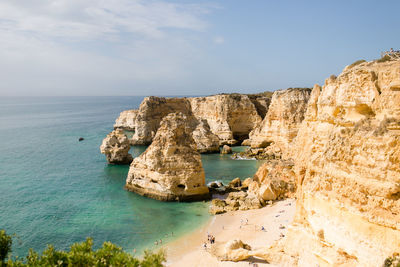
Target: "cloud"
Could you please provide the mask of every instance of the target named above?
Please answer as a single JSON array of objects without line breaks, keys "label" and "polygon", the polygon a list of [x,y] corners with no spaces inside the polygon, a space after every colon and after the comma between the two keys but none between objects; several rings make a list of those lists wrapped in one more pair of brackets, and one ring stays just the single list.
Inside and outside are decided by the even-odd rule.
[{"label": "cloud", "polygon": [[222,36],[218,36],[214,38],[214,43],[218,44],[222,44],[226,41],[225,40]]},{"label": "cloud", "polygon": [[[168,83],[173,84],[190,76],[189,69],[202,56],[196,45],[199,36],[206,31],[208,25],[204,18],[214,7],[204,5],[175,3],[159,0],[60,0],[24,1],[2,0],[0,4],[0,80],[0,95],[71,95],[156,94]],[[151,92],[144,92],[142,88],[158,88]]]},{"label": "cloud", "polygon": [[15,31],[48,37],[60,37],[84,39],[117,35],[123,33],[132,33],[141,34],[148,37],[162,37],[164,29],[183,29],[200,31],[205,29],[206,23],[197,16],[207,11],[200,6],[196,5],[168,3],[161,1],[121,0],[75,0],[35,1],[35,2],[4,0],[0,4],[0,29]]}]

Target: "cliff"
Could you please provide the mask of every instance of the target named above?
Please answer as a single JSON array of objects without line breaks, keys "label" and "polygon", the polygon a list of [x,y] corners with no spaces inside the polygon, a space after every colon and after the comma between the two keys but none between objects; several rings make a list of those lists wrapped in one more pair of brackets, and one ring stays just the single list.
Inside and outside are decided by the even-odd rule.
[{"label": "cliff", "polygon": [[264,148],[272,144],[282,152],[283,156],[287,158],[292,155],[289,155],[292,150],[293,143],[304,117],[307,107],[307,103],[312,89],[302,88],[289,88],[289,89],[277,91],[274,92],[272,98],[267,114],[261,123],[251,131],[249,140],[246,142],[250,144],[252,148]]},{"label": "cliff", "polygon": [[136,124],[135,133],[132,139],[132,143],[138,145],[147,145],[151,143],[157,131],[160,126],[160,123],[164,117],[171,113],[180,112],[187,115],[191,115],[191,109],[189,101],[185,98],[172,98],[156,97],[152,96],[144,98],[138,110],[135,123]]},{"label": "cliff", "polygon": [[[242,141],[247,138],[251,130],[261,122],[265,115],[268,109],[270,101],[270,93],[266,93],[250,95],[232,94],[224,94],[204,97],[182,98],[146,97],[142,102],[138,110],[123,111],[113,127],[136,131],[132,139],[132,144],[143,145],[147,145],[151,143],[160,125],[161,120],[170,113],[181,112],[189,117],[193,116],[197,119],[198,123],[203,125],[219,138],[220,145],[227,144],[234,144]],[[214,137],[208,142],[215,142]],[[206,152],[218,151],[216,150],[207,150]],[[199,142],[198,147],[202,147]]]},{"label": "cliff", "polygon": [[121,129],[132,131],[134,131],[136,127],[136,118],[138,111],[139,110],[125,110],[127,111],[122,111],[119,116],[116,120],[114,125],[114,129],[120,128]]},{"label": "cliff", "polygon": [[299,266],[381,266],[387,257],[400,250],[400,67],[400,61],[378,62],[374,61],[346,67],[338,77],[331,76],[322,87],[316,85],[312,92],[305,117],[298,132],[294,153],[297,193],[297,205],[296,218],[286,237],[275,250],[282,250],[287,255],[297,257]]},{"label": "cliff", "polygon": [[258,113],[256,107],[247,95],[231,94],[233,95],[219,95],[203,97],[189,98],[191,104],[193,115],[197,118],[206,119],[212,132],[219,137],[221,145],[226,144],[234,144],[242,141],[247,138],[250,131],[262,121],[261,117]]},{"label": "cliff", "polygon": [[183,201],[200,200],[209,198],[209,191],[205,184],[205,175],[202,166],[200,154],[196,151],[196,145],[192,135],[193,130],[189,123],[187,116],[182,113],[171,113],[163,119],[151,145],[138,157],[134,159],[130,167],[126,183],[126,188],[141,195],[165,201]]}]

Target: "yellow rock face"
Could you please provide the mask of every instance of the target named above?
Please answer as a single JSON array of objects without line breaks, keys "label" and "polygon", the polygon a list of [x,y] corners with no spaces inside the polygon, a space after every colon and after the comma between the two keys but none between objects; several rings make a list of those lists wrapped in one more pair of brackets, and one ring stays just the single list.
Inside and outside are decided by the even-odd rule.
[{"label": "yellow rock face", "polygon": [[202,166],[200,154],[196,151],[196,145],[191,134],[193,130],[189,124],[186,116],[181,113],[171,113],[162,120],[160,127],[152,143],[145,152],[138,157],[134,159],[130,167],[125,187],[129,190],[145,196],[165,201],[186,201],[206,199],[209,198],[209,191],[205,184],[205,175]]},{"label": "yellow rock face", "polygon": [[281,150],[284,158],[289,158],[292,150],[293,143],[305,114],[307,107],[307,103],[310,96],[311,89],[293,88],[283,90],[275,91],[272,97],[271,103],[265,118],[263,120],[250,134],[250,144],[252,148],[266,147],[273,143],[277,147]]},{"label": "yellow rock face", "polygon": [[385,258],[400,250],[400,91],[398,86],[400,82],[400,60],[382,63],[366,62],[351,68],[347,67],[339,76],[327,79],[323,87],[315,85],[310,98],[305,118],[298,133],[293,154],[297,184],[297,205],[296,220],[283,244],[286,253],[297,256],[301,266],[312,266],[318,263],[321,266],[338,266],[342,264],[349,266],[381,266]]},{"label": "yellow rock face", "polygon": [[125,134],[122,129],[116,129],[111,132],[104,138],[102,143],[100,147],[100,152],[106,155],[108,163],[113,164],[130,164],[134,158],[129,154],[130,146],[129,140]]},{"label": "yellow rock face", "polygon": [[[231,94],[229,95],[217,95],[204,97],[182,98],[146,97],[141,104],[138,110],[124,111],[116,121],[115,127],[127,129],[134,129],[135,133],[132,139],[132,144],[146,145],[151,143],[160,125],[161,120],[170,113],[180,112],[189,117],[193,117],[202,125],[201,128],[207,128],[206,130],[217,136],[221,145],[226,144],[234,144],[248,138],[250,131],[262,121],[261,115],[264,115],[269,105],[269,96]],[[212,137],[212,140],[206,142],[214,142],[215,137]],[[202,136],[209,136],[209,133]]]},{"label": "yellow rock face", "polygon": [[126,130],[134,131],[136,127],[136,118],[138,111],[139,110],[127,110],[122,112],[121,112],[119,116],[116,120],[114,125],[114,129],[120,128]]},{"label": "yellow rock face", "polygon": [[233,144],[238,141],[242,141],[247,138],[251,130],[256,126],[261,123],[262,119],[258,113],[256,107],[247,95],[217,95],[213,96],[189,98],[193,114],[197,119],[206,119],[212,132],[219,137],[221,145],[226,144]]}]

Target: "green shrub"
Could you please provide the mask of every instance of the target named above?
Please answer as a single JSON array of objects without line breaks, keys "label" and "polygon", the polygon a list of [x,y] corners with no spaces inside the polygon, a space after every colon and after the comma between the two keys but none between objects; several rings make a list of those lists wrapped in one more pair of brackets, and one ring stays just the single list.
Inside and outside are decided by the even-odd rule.
[{"label": "green shrub", "polygon": [[0,230],[0,266],[2,266],[7,256],[11,251],[12,241],[12,237],[6,234],[5,230]]},{"label": "green shrub", "polygon": [[64,251],[56,250],[51,244],[43,251],[42,255],[40,255],[32,249],[29,250],[27,257],[23,260],[16,258],[12,260],[10,256],[6,264],[4,261],[8,254],[11,250],[12,238],[6,234],[4,230],[0,230],[1,257],[0,267],[4,266],[11,267],[40,267],[44,266],[83,267],[89,266],[104,267],[160,267],[164,266],[163,263],[166,259],[164,251],[160,251],[156,253],[145,251],[143,259],[140,260],[127,253],[120,247],[110,242],[104,242],[101,248],[97,250],[93,250],[93,241],[91,238],[87,238],[84,242],[72,244],[69,251]]},{"label": "green shrub", "polygon": [[388,55],[386,55],[377,60],[376,61],[380,63],[390,61],[392,60],[390,56]]}]

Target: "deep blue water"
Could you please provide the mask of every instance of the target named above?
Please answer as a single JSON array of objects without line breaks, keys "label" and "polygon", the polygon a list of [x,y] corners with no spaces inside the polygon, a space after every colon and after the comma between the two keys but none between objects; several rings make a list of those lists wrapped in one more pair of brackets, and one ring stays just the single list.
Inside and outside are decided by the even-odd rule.
[{"label": "deep blue water", "polygon": [[[104,155],[100,154],[99,147],[106,134],[111,131],[114,121],[122,110],[137,108],[144,97],[53,97],[15,98],[7,97],[0,100],[0,229],[5,229],[9,233],[15,233],[19,237],[14,241],[13,255],[25,256],[30,247],[41,252],[47,244],[52,244],[59,249],[66,249],[74,242],[82,241],[88,236],[93,237],[96,248],[106,241],[112,241],[130,252],[134,247],[139,251],[145,248],[152,248],[153,241],[162,238],[164,242],[183,234],[205,223],[210,217],[207,212],[208,203],[164,203],[136,195],[123,189],[129,166],[107,165]],[[207,181],[216,180],[228,181],[236,177],[246,178],[253,175],[260,164],[256,161],[234,161],[227,155],[212,154],[202,156]],[[146,147],[134,147],[131,151],[134,156],[139,155]],[[84,142],[78,142],[79,137],[85,137]]]}]

